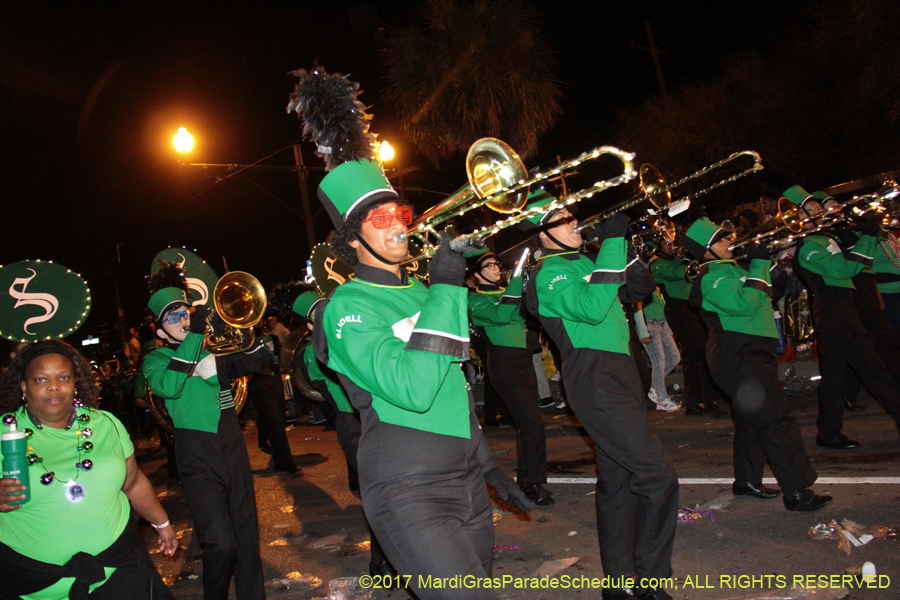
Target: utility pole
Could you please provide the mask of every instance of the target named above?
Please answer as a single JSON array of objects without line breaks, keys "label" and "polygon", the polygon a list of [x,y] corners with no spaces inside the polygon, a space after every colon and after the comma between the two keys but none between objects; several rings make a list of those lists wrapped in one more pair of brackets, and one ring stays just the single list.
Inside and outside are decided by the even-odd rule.
[{"label": "utility pole", "polygon": [[651,24],[649,19],[645,19],[644,23],[648,39],[649,46],[641,46],[632,41],[631,43],[632,47],[648,51],[651,55],[654,65],[659,86],[663,97],[668,96],[659,59],[659,52],[654,40]]},{"label": "utility pole", "polygon": [[293,147],[298,176],[303,208],[310,251],[312,251],[316,243],[315,234],[308,190],[308,173],[303,161],[300,144],[294,144]]}]

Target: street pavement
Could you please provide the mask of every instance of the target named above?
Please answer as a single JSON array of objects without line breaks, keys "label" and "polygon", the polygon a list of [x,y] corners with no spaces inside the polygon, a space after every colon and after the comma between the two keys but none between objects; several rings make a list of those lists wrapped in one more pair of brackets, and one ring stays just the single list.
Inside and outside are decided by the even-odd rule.
[{"label": "street pavement", "polygon": [[[883,478],[897,478],[900,443],[896,426],[876,402],[862,393],[865,412],[845,413],[845,434],[864,443],[861,448],[849,451],[826,450],[815,446],[815,384],[798,377],[786,384],[812,460],[821,477],[833,482],[814,485],[816,493],[834,495],[835,503],[817,513],[789,513],[779,500],[734,499],[730,491],[733,427],[729,418],[686,417],[683,412],[648,411],[648,421],[669,451],[680,480],[693,480],[680,486],[680,506],[699,511],[682,516],[690,521],[678,525],[673,557],[674,581],[666,587],[675,600],[719,600],[743,598],[793,598],[871,600],[900,598],[900,548],[896,537],[878,538],[843,552],[837,539],[815,540],[807,532],[812,526],[847,519],[874,530],[900,526],[900,478],[884,484]],[[254,473],[260,525],[260,544],[269,598],[327,598],[329,580],[368,574],[368,535],[360,502],[347,489],[346,463],[331,427],[298,425],[287,432],[300,472],[289,476],[272,471],[271,458],[257,449],[255,425],[249,420],[244,432]],[[562,586],[573,580],[587,586],[603,577],[598,549],[593,488],[595,469],[592,444],[571,412],[556,408],[542,411],[547,434],[550,485],[557,504],[525,514],[493,496],[495,512],[495,578],[509,577],[509,583],[496,593],[502,599],[600,598],[600,589],[515,589],[514,583],[537,584],[539,573],[550,573]],[[200,548],[191,532],[193,524],[180,486],[167,479],[164,456],[155,438],[137,441],[138,462],[152,481],[179,534],[182,549],[170,560],[155,551],[155,533],[146,525],[140,529],[156,564],[177,599],[202,599]],[[515,473],[515,435],[512,429],[488,428],[484,431],[502,469],[511,476]],[[825,579],[859,567],[867,560],[875,564],[882,588],[839,590],[841,579]],[[823,586],[804,596],[790,589],[798,576],[805,584]],[[408,592],[376,590],[371,597],[406,600]]]}]

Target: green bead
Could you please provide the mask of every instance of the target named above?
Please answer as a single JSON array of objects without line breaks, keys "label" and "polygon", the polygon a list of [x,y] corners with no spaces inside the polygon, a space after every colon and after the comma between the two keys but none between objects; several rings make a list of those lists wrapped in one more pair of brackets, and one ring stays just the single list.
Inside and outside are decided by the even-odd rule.
[{"label": "green bead", "polygon": [[89,415],[85,414],[82,414],[78,416],[78,421],[83,424],[89,423],[91,419]]},{"label": "green bead", "polygon": [[33,429],[27,428],[24,431],[27,439],[29,439],[33,437],[34,433]]},{"label": "green bead", "polygon": [[85,441],[81,446],[81,451],[88,453],[92,451],[93,447],[93,443],[89,441]]},{"label": "green bead", "polygon": [[27,461],[30,466],[36,464],[41,461],[40,460],[38,456],[35,453],[31,453],[27,455]]}]

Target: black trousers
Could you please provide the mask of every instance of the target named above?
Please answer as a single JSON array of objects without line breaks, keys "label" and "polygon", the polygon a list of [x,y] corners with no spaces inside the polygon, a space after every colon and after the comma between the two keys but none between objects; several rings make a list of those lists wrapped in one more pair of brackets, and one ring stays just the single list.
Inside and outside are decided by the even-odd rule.
[{"label": "black trousers", "polygon": [[267,443],[271,445],[274,467],[289,467],[293,466],[292,452],[285,431],[286,427],[284,389],[280,376],[273,375],[255,374],[250,383],[248,392],[250,400],[258,416],[258,442],[260,447],[265,447]]},{"label": "black trousers", "polygon": [[900,336],[900,293],[882,293],[881,296],[884,302],[884,315],[890,324],[895,335]]},{"label": "black trousers", "polygon": [[419,600],[493,600],[498,596],[490,589],[441,589],[419,586],[419,576],[437,578],[463,576],[490,577],[492,572],[492,554],[494,538],[491,504],[476,453],[477,442],[475,436],[481,436],[473,417],[473,440],[419,431],[411,428],[376,422],[365,427],[360,441],[359,460],[363,504],[367,518],[387,557],[400,574],[412,576],[409,583]]},{"label": "black trousers", "polygon": [[758,484],[762,482],[764,467],[767,460],[784,494],[789,495],[809,487],[818,477],[808,458],[798,423],[791,413],[787,398],[778,377],[775,349],[777,340],[733,332],[715,332],[710,337],[707,355],[712,374],[719,386],[731,397],[736,424],[734,444],[734,480]]},{"label": "black trousers", "polygon": [[193,516],[198,541],[202,549],[204,600],[227,600],[230,581],[234,574],[236,596],[238,600],[263,600],[265,596],[259,548],[257,510],[252,476],[246,446],[233,408],[222,411],[217,433],[183,429],[176,429],[175,440],[177,451],[178,467],[188,504]]},{"label": "black trousers", "polygon": [[669,577],[672,573],[671,562],[678,507],[678,481],[670,459],[657,434],[650,429],[644,404],[641,383],[631,355],[577,348],[563,358],[562,376],[570,406],[594,442],[598,472],[596,490],[597,522],[601,559],[605,576]]},{"label": "black trousers", "polygon": [[508,409],[517,433],[516,441],[518,462],[517,481],[525,486],[546,483],[547,479],[547,457],[545,431],[538,403],[537,379],[533,361],[531,348],[519,348],[491,345],[488,349],[487,369],[495,389]]},{"label": "black trousers", "polygon": [[675,337],[682,346],[682,359],[685,388],[685,409],[698,408],[701,404],[709,407],[715,406],[721,397],[714,385],[706,362],[707,330],[697,309],[693,307],[686,301],[672,298],[665,304],[665,314],[667,322]]},{"label": "black trousers", "polygon": [[900,393],[882,357],[876,348],[872,337],[863,324],[854,302],[852,289],[829,286],[814,297],[813,312],[819,347],[819,365],[821,376],[819,391],[819,415],[817,421],[820,436],[827,440],[835,438],[841,434],[844,402],[847,391],[851,385],[851,368],[873,396],[895,420],[900,424]]}]

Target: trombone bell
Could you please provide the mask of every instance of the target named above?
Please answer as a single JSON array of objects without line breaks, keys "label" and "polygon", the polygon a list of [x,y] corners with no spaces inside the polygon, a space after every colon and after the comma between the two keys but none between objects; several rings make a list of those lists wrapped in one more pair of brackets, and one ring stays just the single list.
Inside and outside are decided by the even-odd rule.
[{"label": "trombone bell", "polygon": [[[466,162],[467,176],[473,189],[479,198],[490,196],[514,185],[527,177],[527,170],[516,152],[507,143],[495,138],[484,138],[475,142],[469,149]],[[502,195],[487,202],[487,206],[493,210],[505,214],[520,211],[527,201],[528,190],[524,189],[514,193]]]}]

